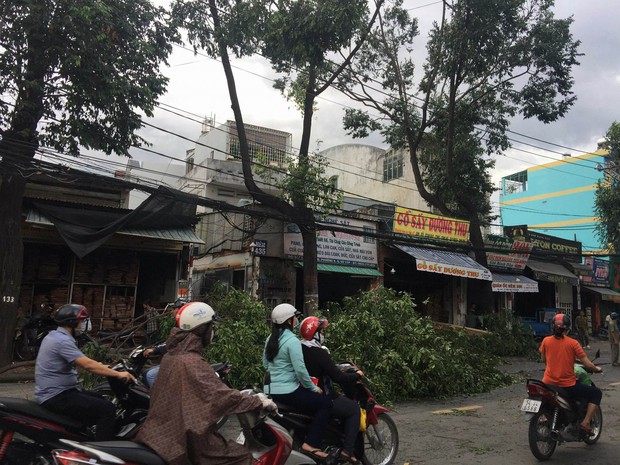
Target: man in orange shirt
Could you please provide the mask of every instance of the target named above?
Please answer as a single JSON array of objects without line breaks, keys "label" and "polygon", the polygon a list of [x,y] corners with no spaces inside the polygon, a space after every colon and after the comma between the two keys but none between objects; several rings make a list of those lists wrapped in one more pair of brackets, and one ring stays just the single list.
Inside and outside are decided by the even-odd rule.
[{"label": "man in orange shirt", "polygon": [[602,398],[602,393],[598,388],[577,382],[574,369],[574,363],[577,358],[583,363],[585,368],[593,372],[602,372],[601,368],[593,364],[586,355],[583,349],[577,340],[567,337],[566,333],[570,326],[570,316],[561,313],[555,315],[553,330],[554,334],[543,339],[539,350],[546,367],[543,379],[543,383],[559,386],[566,390],[572,398],[584,398],[588,400],[587,412],[580,426],[587,435],[592,432],[590,422]]}]

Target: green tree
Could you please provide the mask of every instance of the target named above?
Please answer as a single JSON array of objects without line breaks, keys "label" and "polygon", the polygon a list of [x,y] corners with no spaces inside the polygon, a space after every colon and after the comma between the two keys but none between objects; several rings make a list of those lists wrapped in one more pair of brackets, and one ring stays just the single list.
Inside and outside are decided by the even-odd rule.
[{"label": "green tree", "polygon": [[80,147],[127,155],[130,147],[146,142],[135,132],[140,128],[143,115],[151,116],[156,99],[165,91],[167,80],[160,72],[160,65],[166,61],[177,33],[168,20],[165,10],[155,7],[147,0],[81,0],[0,0],[0,129],[2,138],[0,142],[0,200],[0,366],[9,362],[23,265],[22,224],[21,212],[27,174],[39,146],[45,146],[78,156]]},{"label": "green tree", "polygon": [[[304,297],[306,314],[314,312],[318,305],[317,247],[314,198],[329,195],[329,184],[312,174],[315,170],[310,149],[312,121],[316,107],[316,99],[333,83],[360,48],[375,17],[369,18],[367,0],[343,0],[336,2],[329,0],[278,0],[257,0],[245,2],[208,0],[208,10],[203,0],[178,0],[173,6],[174,15],[182,21],[192,45],[221,60],[226,77],[240,145],[240,153],[246,187],[255,200],[287,217],[299,227],[303,239],[304,257]],[[290,190],[285,197],[274,196],[264,191],[256,184],[244,126],[242,113],[230,60],[230,54],[240,57],[258,54],[268,59],[276,72],[283,76],[275,83],[285,96],[297,104],[302,114],[302,135],[298,157],[292,177],[304,181],[304,189],[298,190],[295,182],[287,183]],[[342,54],[343,60],[340,65],[333,64],[329,57]]]},{"label": "green tree", "polygon": [[[386,5],[370,37],[338,84],[342,91],[367,109],[349,109],[343,122],[352,135],[362,137],[378,129],[390,145],[408,154],[418,191],[424,200],[445,215],[464,218],[470,221],[470,240],[475,248],[477,261],[486,265],[481,227],[490,222],[489,194],[494,190],[487,171],[494,166],[488,155],[500,153],[510,147],[506,134],[511,118],[520,113],[525,118],[535,117],[546,124],[564,116],[573,103],[571,68],[577,63],[579,41],[574,41],[569,29],[573,19],[555,19],[552,10],[553,0],[444,0],[442,17],[431,29],[420,79],[414,75],[413,44],[418,32],[417,21],[402,7],[402,0],[395,0]],[[486,305],[491,303],[490,284],[484,291]]]},{"label": "green tree", "polygon": [[606,165],[606,175],[604,181],[597,182],[597,188],[595,200],[595,212],[599,219],[597,226],[597,232],[603,244],[607,244],[611,252],[616,253],[620,250],[620,191],[619,187],[620,175],[620,123],[615,121],[611,125],[606,134],[602,148],[608,150],[608,157]]}]

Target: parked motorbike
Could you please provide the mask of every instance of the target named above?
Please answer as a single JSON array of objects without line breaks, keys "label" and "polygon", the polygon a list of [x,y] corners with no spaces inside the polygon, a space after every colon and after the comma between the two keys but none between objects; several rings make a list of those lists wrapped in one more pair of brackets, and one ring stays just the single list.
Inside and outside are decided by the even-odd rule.
[{"label": "parked motorbike", "polygon": [[[601,436],[603,425],[602,409],[598,407],[592,419],[592,435],[588,435],[581,431],[580,424],[586,414],[587,400],[583,399],[571,399],[565,390],[556,386],[546,384],[541,381],[533,379],[527,379],[528,398],[524,399],[521,409],[529,420],[528,440],[531,451],[536,458],[541,461],[548,460],[553,454],[557,445],[566,442],[577,442],[582,441],[589,445],[595,444]],[[580,381],[594,385],[586,373],[587,378]]]},{"label": "parked motorbike", "polygon": [[[372,393],[365,383],[359,382],[346,386],[342,386],[345,395],[358,402],[360,406],[366,413],[366,431],[359,432],[355,454],[360,458],[364,465],[391,465],[394,461],[398,452],[399,440],[397,427],[390,415],[388,408],[377,403]],[[302,444],[312,420],[312,416],[300,412],[293,406],[276,402],[281,415],[273,419],[290,432],[294,440],[294,446],[298,451]],[[333,458],[339,458],[343,440],[344,434],[340,419],[332,418],[325,433],[326,452]],[[355,372],[359,369],[353,364],[348,362],[337,364],[338,368],[346,372]]]},{"label": "parked motorbike", "polygon": [[[46,465],[52,463],[51,451],[61,446],[61,439],[84,441],[93,440],[94,430],[78,421],[53,412],[30,400],[0,397],[0,465]],[[117,409],[116,434],[121,437],[131,438],[146,418],[150,399],[148,389],[140,383],[132,385],[116,378],[108,378],[105,391],[99,391],[114,403]],[[127,360],[122,360],[111,366],[115,371],[139,372],[137,365],[143,348],[137,348]]]},{"label": "parked motorbike", "polygon": [[[292,449],[293,439],[283,427],[271,419],[278,414],[267,416],[263,413],[252,412],[236,415],[243,431],[237,442],[244,443],[253,456],[253,465],[314,465],[314,461],[308,457]],[[63,440],[63,448],[53,451],[54,465],[73,465],[79,463],[86,463],[90,465],[124,464],[129,465],[165,465],[164,461],[151,449],[143,445],[129,441],[99,442],[79,442],[68,440]],[[253,392],[246,390],[247,394]]]},{"label": "parked motorbike", "polygon": [[43,339],[50,331],[56,329],[57,325],[47,314],[51,313],[52,305],[41,304],[41,308],[45,310],[44,314],[31,318],[20,330],[16,332],[14,342],[14,359],[24,361],[34,360],[37,355]]}]

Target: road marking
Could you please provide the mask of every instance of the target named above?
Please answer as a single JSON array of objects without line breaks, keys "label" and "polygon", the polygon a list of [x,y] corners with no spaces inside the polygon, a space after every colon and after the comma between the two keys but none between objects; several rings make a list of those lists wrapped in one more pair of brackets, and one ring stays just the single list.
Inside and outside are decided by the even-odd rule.
[{"label": "road marking", "polygon": [[471,406],[466,406],[450,409],[445,409],[434,411],[433,410],[432,414],[452,414],[458,412],[463,412],[474,411],[482,408],[482,406],[476,405],[469,405]]}]

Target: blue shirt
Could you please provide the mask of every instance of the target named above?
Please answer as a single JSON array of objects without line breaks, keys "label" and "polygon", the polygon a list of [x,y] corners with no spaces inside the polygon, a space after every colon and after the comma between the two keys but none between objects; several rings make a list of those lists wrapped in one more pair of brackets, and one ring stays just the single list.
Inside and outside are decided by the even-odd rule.
[{"label": "blue shirt", "polygon": [[279,349],[277,354],[271,362],[267,360],[265,350],[263,354],[263,364],[270,374],[270,385],[264,385],[264,392],[268,394],[287,394],[296,390],[300,385],[312,391],[318,391],[317,387],[312,381],[305,366],[301,344],[292,331],[286,329],[281,332],[279,339]]},{"label": "blue shirt", "polygon": [[35,400],[40,404],[67,390],[79,387],[76,367],[74,362],[84,355],[78,347],[74,337],[61,327],[49,332],[43,340],[36,360],[35,373]]}]

